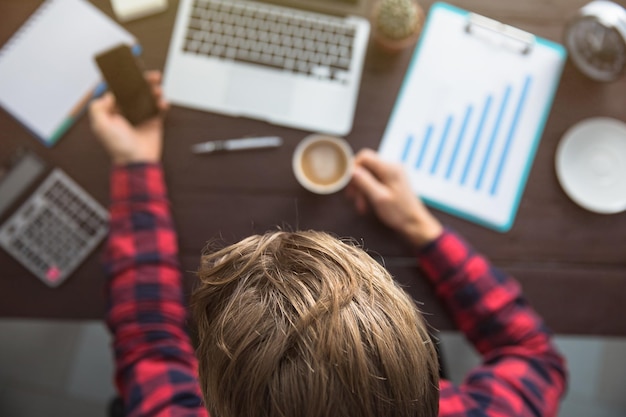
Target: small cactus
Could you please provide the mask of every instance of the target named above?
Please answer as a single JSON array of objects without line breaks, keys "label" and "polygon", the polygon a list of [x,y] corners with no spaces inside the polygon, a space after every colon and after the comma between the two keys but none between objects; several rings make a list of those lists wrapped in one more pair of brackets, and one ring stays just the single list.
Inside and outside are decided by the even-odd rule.
[{"label": "small cactus", "polygon": [[400,39],[407,38],[419,28],[420,24],[420,9],[414,0],[381,0],[378,11],[377,21],[376,22],[378,30],[391,39]]}]

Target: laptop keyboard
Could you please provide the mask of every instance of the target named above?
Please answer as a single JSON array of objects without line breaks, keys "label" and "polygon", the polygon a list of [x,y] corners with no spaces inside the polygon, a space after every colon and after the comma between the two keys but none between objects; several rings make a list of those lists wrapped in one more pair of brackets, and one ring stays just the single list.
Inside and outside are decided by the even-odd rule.
[{"label": "laptop keyboard", "polygon": [[107,232],[108,216],[106,210],[58,168],[51,173],[41,185],[17,211],[0,227],[0,245],[45,283],[53,288],[63,282],[105,236]]},{"label": "laptop keyboard", "polygon": [[224,0],[194,0],[184,48],[185,52],[258,65],[344,83],[347,81],[353,54],[353,45],[356,31],[354,26],[340,18],[316,14],[258,3]]}]

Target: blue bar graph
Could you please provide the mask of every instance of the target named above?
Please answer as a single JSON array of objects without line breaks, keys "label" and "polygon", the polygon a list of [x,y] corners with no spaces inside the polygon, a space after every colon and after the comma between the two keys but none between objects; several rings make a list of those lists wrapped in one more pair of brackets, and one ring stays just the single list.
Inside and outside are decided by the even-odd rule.
[{"label": "blue bar graph", "polygon": [[435,173],[437,169],[441,156],[447,140],[452,122],[453,121],[452,116],[448,116],[445,125],[434,160],[430,171],[431,175]]},{"label": "blue bar graph", "polygon": [[449,162],[445,177],[448,181],[449,180],[453,171],[456,161],[460,147],[465,136],[465,132],[472,113],[474,108],[471,105],[467,108],[464,119],[455,144],[452,155]]},{"label": "blue bar graph", "polygon": [[425,133],[424,138],[418,159],[416,165],[416,169],[420,169],[427,151],[431,136],[432,136],[433,128],[434,130],[433,125],[429,125]]},{"label": "blue bar graph", "polygon": [[479,124],[475,133],[471,148],[468,156],[466,162],[461,179],[461,185],[465,185],[474,157],[475,152],[482,134],[485,122],[493,99],[491,95],[489,95],[486,100],[480,120]]},{"label": "blue bar graph", "polygon": [[527,75],[524,84],[513,119],[507,135],[506,141],[497,167],[492,186],[490,190],[490,195],[495,195],[497,191],[503,168],[505,164],[511,145],[513,136],[516,131],[518,124],[528,93],[531,84],[532,78]]},{"label": "blue bar graph", "polygon": [[498,135],[503,117],[506,109],[511,92],[511,87],[510,85],[506,87],[504,94],[495,124],[489,141],[486,149],[485,154],[479,173],[476,183],[475,188],[477,191],[481,188],[485,173],[489,163],[493,149],[494,144]]},{"label": "blue bar graph", "polygon": [[[527,100],[533,77],[526,75],[518,95],[514,84],[507,84],[499,95],[488,93],[480,111],[474,111],[476,105],[471,103],[458,116],[453,113],[447,115],[426,125],[420,142],[420,135],[413,132],[409,132],[401,152],[401,161],[406,164],[413,164],[413,149],[419,147],[413,168],[431,176],[438,176],[444,180],[465,188],[471,175],[473,184],[468,186],[477,191],[483,190],[491,196],[497,195],[500,183]],[[462,122],[455,124],[455,117]],[[500,101],[498,106],[494,105],[495,100]],[[475,167],[479,171],[474,178]],[[431,150],[431,145],[437,147]]]},{"label": "blue bar graph", "polygon": [[430,172],[432,176],[436,171],[437,173],[437,168],[441,159],[441,155],[446,145],[446,141],[448,140],[448,135],[450,132],[450,127],[452,124],[452,116],[448,116],[446,120],[446,124],[441,135],[441,139],[439,141],[439,145],[437,148],[437,152],[435,155],[435,160],[430,168]]},{"label": "blue bar graph", "polygon": [[407,162],[408,156],[413,144],[413,135],[409,134],[403,151],[401,160],[404,164],[405,163]]}]

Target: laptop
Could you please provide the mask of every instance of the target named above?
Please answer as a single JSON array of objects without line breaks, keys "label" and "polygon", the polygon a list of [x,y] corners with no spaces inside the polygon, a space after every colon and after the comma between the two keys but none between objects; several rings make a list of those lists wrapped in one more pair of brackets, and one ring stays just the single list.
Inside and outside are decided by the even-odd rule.
[{"label": "laptop", "polygon": [[25,149],[18,149],[4,166],[0,167],[0,247],[49,287],[57,287],[64,282],[99,244],[107,236],[108,226],[108,213],[101,205],[63,171],[58,168],[50,167],[34,153]]},{"label": "laptop", "polygon": [[230,115],[260,119],[274,124],[312,131],[345,136],[352,128],[361,75],[369,37],[370,25],[365,16],[369,8],[368,0],[285,0],[280,4],[257,0],[180,0],[164,73],[164,94],[172,104]]}]

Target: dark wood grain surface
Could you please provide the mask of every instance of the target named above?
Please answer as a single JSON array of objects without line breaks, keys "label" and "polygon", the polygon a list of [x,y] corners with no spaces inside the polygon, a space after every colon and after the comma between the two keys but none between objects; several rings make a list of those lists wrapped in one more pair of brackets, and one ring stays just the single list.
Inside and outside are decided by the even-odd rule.
[{"label": "dark wood grain surface", "polygon": [[[215,236],[228,243],[275,227],[320,229],[358,239],[376,256],[383,259],[390,270],[422,305],[434,327],[448,329],[454,328],[420,274],[410,250],[372,216],[359,217],[342,194],[324,197],[311,195],[298,186],[290,171],[290,157],[297,143],[309,133],[260,122],[174,107],[167,116],[164,160],[187,285],[191,285],[202,247]],[[591,214],[574,204],[562,191],[555,175],[554,156],[559,140],[568,128],[587,117],[606,116],[626,120],[626,77],[608,85],[587,80],[568,62],[565,68],[512,231],[502,234],[442,213],[435,212],[447,225],[457,230],[500,267],[519,278],[531,302],[545,318],[549,326],[559,333],[607,335],[626,335],[626,320],[622,309],[626,302],[626,213],[606,215]],[[0,251],[0,316],[81,319],[103,318],[105,305],[103,276],[98,249],[59,289],[48,289],[7,254]],[[16,147],[28,145],[51,164],[61,167],[102,203],[107,204],[109,160],[93,136],[85,115],[51,150],[42,146],[14,119],[2,109],[0,113],[0,158],[5,159]],[[366,147],[377,148],[412,54],[410,50],[391,56],[369,45],[353,131],[346,137],[356,150]],[[458,0],[451,3],[518,27],[554,41],[561,42],[564,24],[586,0]],[[163,69],[178,1],[170,0],[168,12],[123,25],[142,43],[145,67]],[[198,141],[267,134],[283,136],[287,143],[277,150],[201,156],[192,156],[188,147]],[[0,2],[0,44],[4,44],[41,2],[34,0],[4,0]],[[112,15],[109,1],[99,0],[92,2],[106,13]],[[426,9],[432,2],[421,2]]]}]

